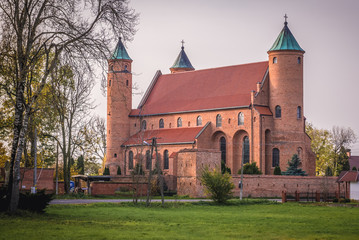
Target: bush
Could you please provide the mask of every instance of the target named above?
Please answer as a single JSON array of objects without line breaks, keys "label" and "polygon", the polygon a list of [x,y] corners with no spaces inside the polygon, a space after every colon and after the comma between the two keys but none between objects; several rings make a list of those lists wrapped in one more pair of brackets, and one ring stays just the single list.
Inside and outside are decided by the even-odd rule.
[{"label": "bush", "polygon": [[352,169],[353,171],[357,171],[357,169],[354,165]]},{"label": "bush", "polygon": [[5,211],[6,211],[8,206],[8,202],[6,198],[6,190],[7,192],[6,186],[5,188],[4,186],[0,188],[0,212]]},{"label": "bush", "polygon": [[[243,169],[243,174],[262,174],[262,173],[259,169],[256,164],[256,162],[252,162],[254,163],[248,163],[244,164]],[[241,174],[241,169],[239,169],[238,172],[238,174]]]},{"label": "bush", "polygon": [[51,200],[52,200],[53,196],[53,194],[47,194],[46,195],[45,190],[41,190],[36,193],[37,194],[25,193],[20,193],[19,204],[18,208],[20,209],[27,210],[40,213],[43,213]]},{"label": "bush", "polygon": [[282,175],[281,170],[279,166],[276,166],[274,170],[274,175]]},{"label": "bush", "polygon": [[200,178],[200,180],[205,187],[205,192],[206,190],[207,195],[209,195],[211,199],[217,203],[224,203],[231,198],[232,198],[233,194],[234,184],[232,183],[230,174],[228,173],[223,174],[219,171],[215,169],[211,171],[207,168],[205,168],[202,172]]},{"label": "bush", "polygon": [[226,166],[224,161],[221,161],[221,170],[222,174],[226,173],[226,172],[230,174],[231,174],[231,169],[230,168]]}]

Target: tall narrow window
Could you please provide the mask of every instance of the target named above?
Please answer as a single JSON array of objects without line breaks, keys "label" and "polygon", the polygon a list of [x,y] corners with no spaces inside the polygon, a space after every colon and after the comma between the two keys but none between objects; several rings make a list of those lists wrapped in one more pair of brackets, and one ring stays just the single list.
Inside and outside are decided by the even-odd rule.
[{"label": "tall narrow window", "polygon": [[111,86],[111,80],[109,80],[109,86]]},{"label": "tall narrow window", "polygon": [[197,119],[197,126],[201,126],[202,124],[202,120],[201,116],[198,116]]},{"label": "tall narrow window", "polygon": [[277,57],[274,57],[273,59],[273,63],[276,64],[277,62]]},{"label": "tall narrow window", "polygon": [[126,81],[126,86],[130,85],[129,84],[129,81],[127,79]]},{"label": "tall narrow window", "polygon": [[149,150],[147,150],[146,153],[146,169],[150,169],[152,163],[151,154]]},{"label": "tall narrow window", "polygon": [[129,163],[128,167],[129,165],[129,169],[133,169],[133,164],[134,166],[133,161],[133,152],[131,151],[129,151]]},{"label": "tall narrow window", "polygon": [[161,118],[159,121],[159,128],[164,128],[164,120]]},{"label": "tall narrow window", "polygon": [[279,166],[280,154],[280,152],[278,148],[274,148],[272,151],[272,167],[274,167]]},{"label": "tall narrow window", "polygon": [[127,71],[128,66],[126,65],[124,65],[124,70]]},{"label": "tall narrow window", "polygon": [[164,169],[169,169],[169,155],[168,150],[165,150],[164,153]]},{"label": "tall narrow window", "polygon": [[298,106],[297,109],[297,119],[301,119],[302,115],[302,111],[300,106]]},{"label": "tall narrow window", "polygon": [[220,114],[219,113],[216,117],[216,127],[221,127],[222,125],[222,118]]},{"label": "tall narrow window", "polygon": [[244,164],[249,163],[250,154],[250,150],[249,139],[246,135],[243,140],[242,153],[243,151],[242,156],[243,165]]},{"label": "tall narrow window", "polygon": [[241,111],[238,115],[238,125],[244,125],[244,115]]},{"label": "tall narrow window", "polygon": [[298,64],[301,64],[301,58],[299,56],[297,60]]},{"label": "tall narrow window", "polygon": [[143,120],[141,124],[141,128],[142,130],[146,130],[147,126],[146,127],[147,123],[146,120]]},{"label": "tall narrow window", "polygon": [[275,108],[275,117],[277,118],[281,118],[281,108],[278,104]]},{"label": "tall narrow window", "polygon": [[221,157],[221,161],[225,163],[226,163],[226,141],[225,137],[221,137],[220,140],[220,145]]},{"label": "tall narrow window", "polygon": [[177,127],[182,127],[182,119],[180,116],[177,120]]}]

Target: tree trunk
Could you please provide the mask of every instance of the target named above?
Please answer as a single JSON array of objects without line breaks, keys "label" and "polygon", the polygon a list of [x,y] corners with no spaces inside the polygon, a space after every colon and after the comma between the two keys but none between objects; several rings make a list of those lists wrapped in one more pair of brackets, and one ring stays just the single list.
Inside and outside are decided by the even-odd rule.
[{"label": "tree trunk", "polygon": [[19,197],[19,192],[20,172],[20,162],[23,150],[24,143],[25,139],[25,134],[27,130],[30,111],[30,109],[26,109],[25,115],[23,121],[22,128],[20,132],[17,150],[16,152],[14,164],[14,168],[12,188],[11,200],[10,201],[9,211],[12,213],[16,211],[18,207]]}]

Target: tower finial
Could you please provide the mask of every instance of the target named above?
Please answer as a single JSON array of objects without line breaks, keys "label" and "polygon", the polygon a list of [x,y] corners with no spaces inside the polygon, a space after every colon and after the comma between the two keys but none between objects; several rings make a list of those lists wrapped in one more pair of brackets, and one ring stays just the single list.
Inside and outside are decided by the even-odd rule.
[{"label": "tower finial", "polygon": [[285,20],[284,24],[287,25],[288,24],[287,19],[288,17],[286,13],[284,16]]},{"label": "tower finial", "polygon": [[182,47],[180,48],[184,49],[184,42],[185,44],[184,40],[181,41]]}]

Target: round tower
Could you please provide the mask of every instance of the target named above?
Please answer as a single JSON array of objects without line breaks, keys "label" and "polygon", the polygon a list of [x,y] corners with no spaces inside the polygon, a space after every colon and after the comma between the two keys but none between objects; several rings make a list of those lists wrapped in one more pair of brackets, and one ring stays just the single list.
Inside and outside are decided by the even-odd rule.
[{"label": "round tower", "polygon": [[303,55],[305,51],[300,47],[288,27],[288,22],[284,21],[284,26],[274,44],[268,52],[269,58],[269,106],[273,113],[274,121],[274,130],[285,132],[303,132],[304,127],[303,106]]},{"label": "round tower", "polygon": [[110,174],[113,175],[117,173],[117,167],[120,166],[123,172],[124,161],[123,152],[122,154],[121,146],[130,136],[130,123],[129,114],[132,108],[132,77],[131,68],[132,60],[129,56],[120,38],[113,55],[108,61],[107,93],[107,142],[106,165],[110,170]]}]

